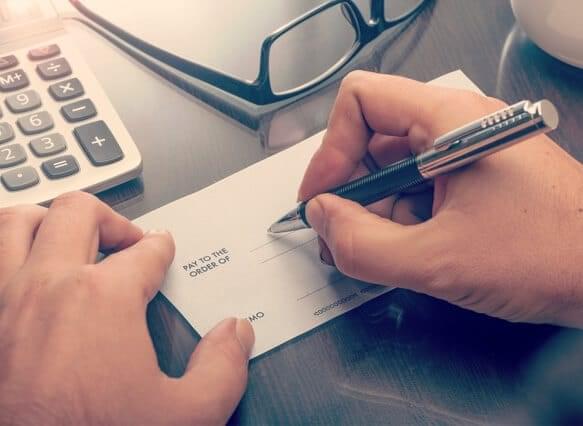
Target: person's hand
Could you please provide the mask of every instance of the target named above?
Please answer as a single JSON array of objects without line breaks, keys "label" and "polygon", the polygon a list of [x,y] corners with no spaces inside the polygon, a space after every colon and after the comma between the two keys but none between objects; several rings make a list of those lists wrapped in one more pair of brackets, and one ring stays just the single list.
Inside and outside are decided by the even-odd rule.
[{"label": "person's hand", "polygon": [[[434,186],[385,200],[367,209],[332,195],[320,195],[307,204],[307,219],[323,240],[321,258],[328,263],[334,262],[340,271],[350,276],[378,284],[393,285],[432,295],[469,309],[509,320],[583,327],[583,167],[546,136],[537,136],[434,181]],[[504,104],[500,101],[464,91],[435,87],[399,77],[362,72],[348,75],[341,86],[322,145],[309,164],[299,191],[299,199],[305,200],[364,173],[363,159],[369,152],[381,166],[425,149],[436,137],[465,123],[502,108]]]},{"label": "person's hand", "polygon": [[[160,371],[146,322],[146,304],[156,293],[174,256],[174,242],[167,232],[146,233],[93,197],[82,193],[71,193],[56,199],[48,210],[37,206],[22,206],[0,210],[0,425],[112,424],[219,424],[226,423],[246,388],[248,357],[255,338],[247,320],[226,319],[202,339],[192,356],[184,376],[178,379],[168,377]],[[94,263],[99,249],[114,253],[99,263]]]}]

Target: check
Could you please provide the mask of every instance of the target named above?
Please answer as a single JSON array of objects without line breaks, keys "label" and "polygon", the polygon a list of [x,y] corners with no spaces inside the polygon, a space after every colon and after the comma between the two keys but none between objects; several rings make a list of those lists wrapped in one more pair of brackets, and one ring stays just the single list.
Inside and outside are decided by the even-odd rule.
[{"label": "check", "polygon": [[[340,315],[391,289],[365,283],[343,276],[336,269],[319,263],[316,234],[310,229],[276,236],[269,235],[266,230],[273,221],[292,206],[307,163],[320,144],[322,132],[282,152],[237,173],[207,188],[178,200],[137,219],[136,223],[146,229],[168,229],[176,240],[176,255],[161,291],[202,336],[218,322],[228,316],[247,318],[252,322],[257,340],[251,357],[259,355]],[[432,81],[436,84],[479,91],[460,70]]]}]

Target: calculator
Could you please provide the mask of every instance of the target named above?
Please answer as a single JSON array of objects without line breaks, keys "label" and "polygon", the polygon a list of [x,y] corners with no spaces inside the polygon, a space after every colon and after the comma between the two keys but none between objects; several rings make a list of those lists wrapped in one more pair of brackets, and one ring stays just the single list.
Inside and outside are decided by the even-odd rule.
[{"label": "calculator", "polygon": [[0,0],[0,208],[26,203],[45,204],[62,193],[79,190],[97,193],[137,177],[141,171],[142,160],[138,149],[101,87],[82,57],[70,35],[66,33],[49,1],[33,0]]}]

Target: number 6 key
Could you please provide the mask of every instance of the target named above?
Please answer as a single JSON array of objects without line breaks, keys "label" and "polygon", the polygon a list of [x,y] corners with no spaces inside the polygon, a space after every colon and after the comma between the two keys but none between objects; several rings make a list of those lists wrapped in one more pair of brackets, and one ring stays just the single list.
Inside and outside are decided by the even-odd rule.
[{"label": "number 6 key", "polygon": [[29,135],[40,133],[50,129],[54,127],[54,123],[52,118],[49,113],[45,111],[43,111],[25,116],[18,119],[18,125],[21,130],[24,134]]}]

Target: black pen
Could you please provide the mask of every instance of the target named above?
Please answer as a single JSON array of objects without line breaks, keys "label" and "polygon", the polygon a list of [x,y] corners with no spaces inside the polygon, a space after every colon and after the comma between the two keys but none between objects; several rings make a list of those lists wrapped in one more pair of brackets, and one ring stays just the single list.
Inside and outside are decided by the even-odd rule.
[{"label": "black pen", "polygon": [[[424,182],[438,175],[449,172],[538,134],[544,133],[557,128],[559,119],[557,111],[549,100],[542,100],[535,103],[528,101],[520,102],[467,124],[436,139],[430,149],[416,156],[412,156],[383,168],[376,172],[333,189],[328,192],[364,205],[370,204]],[[304,201],[272,225],[268,231],[273,234],[309,228],[305,210],[308,201]]]}]

